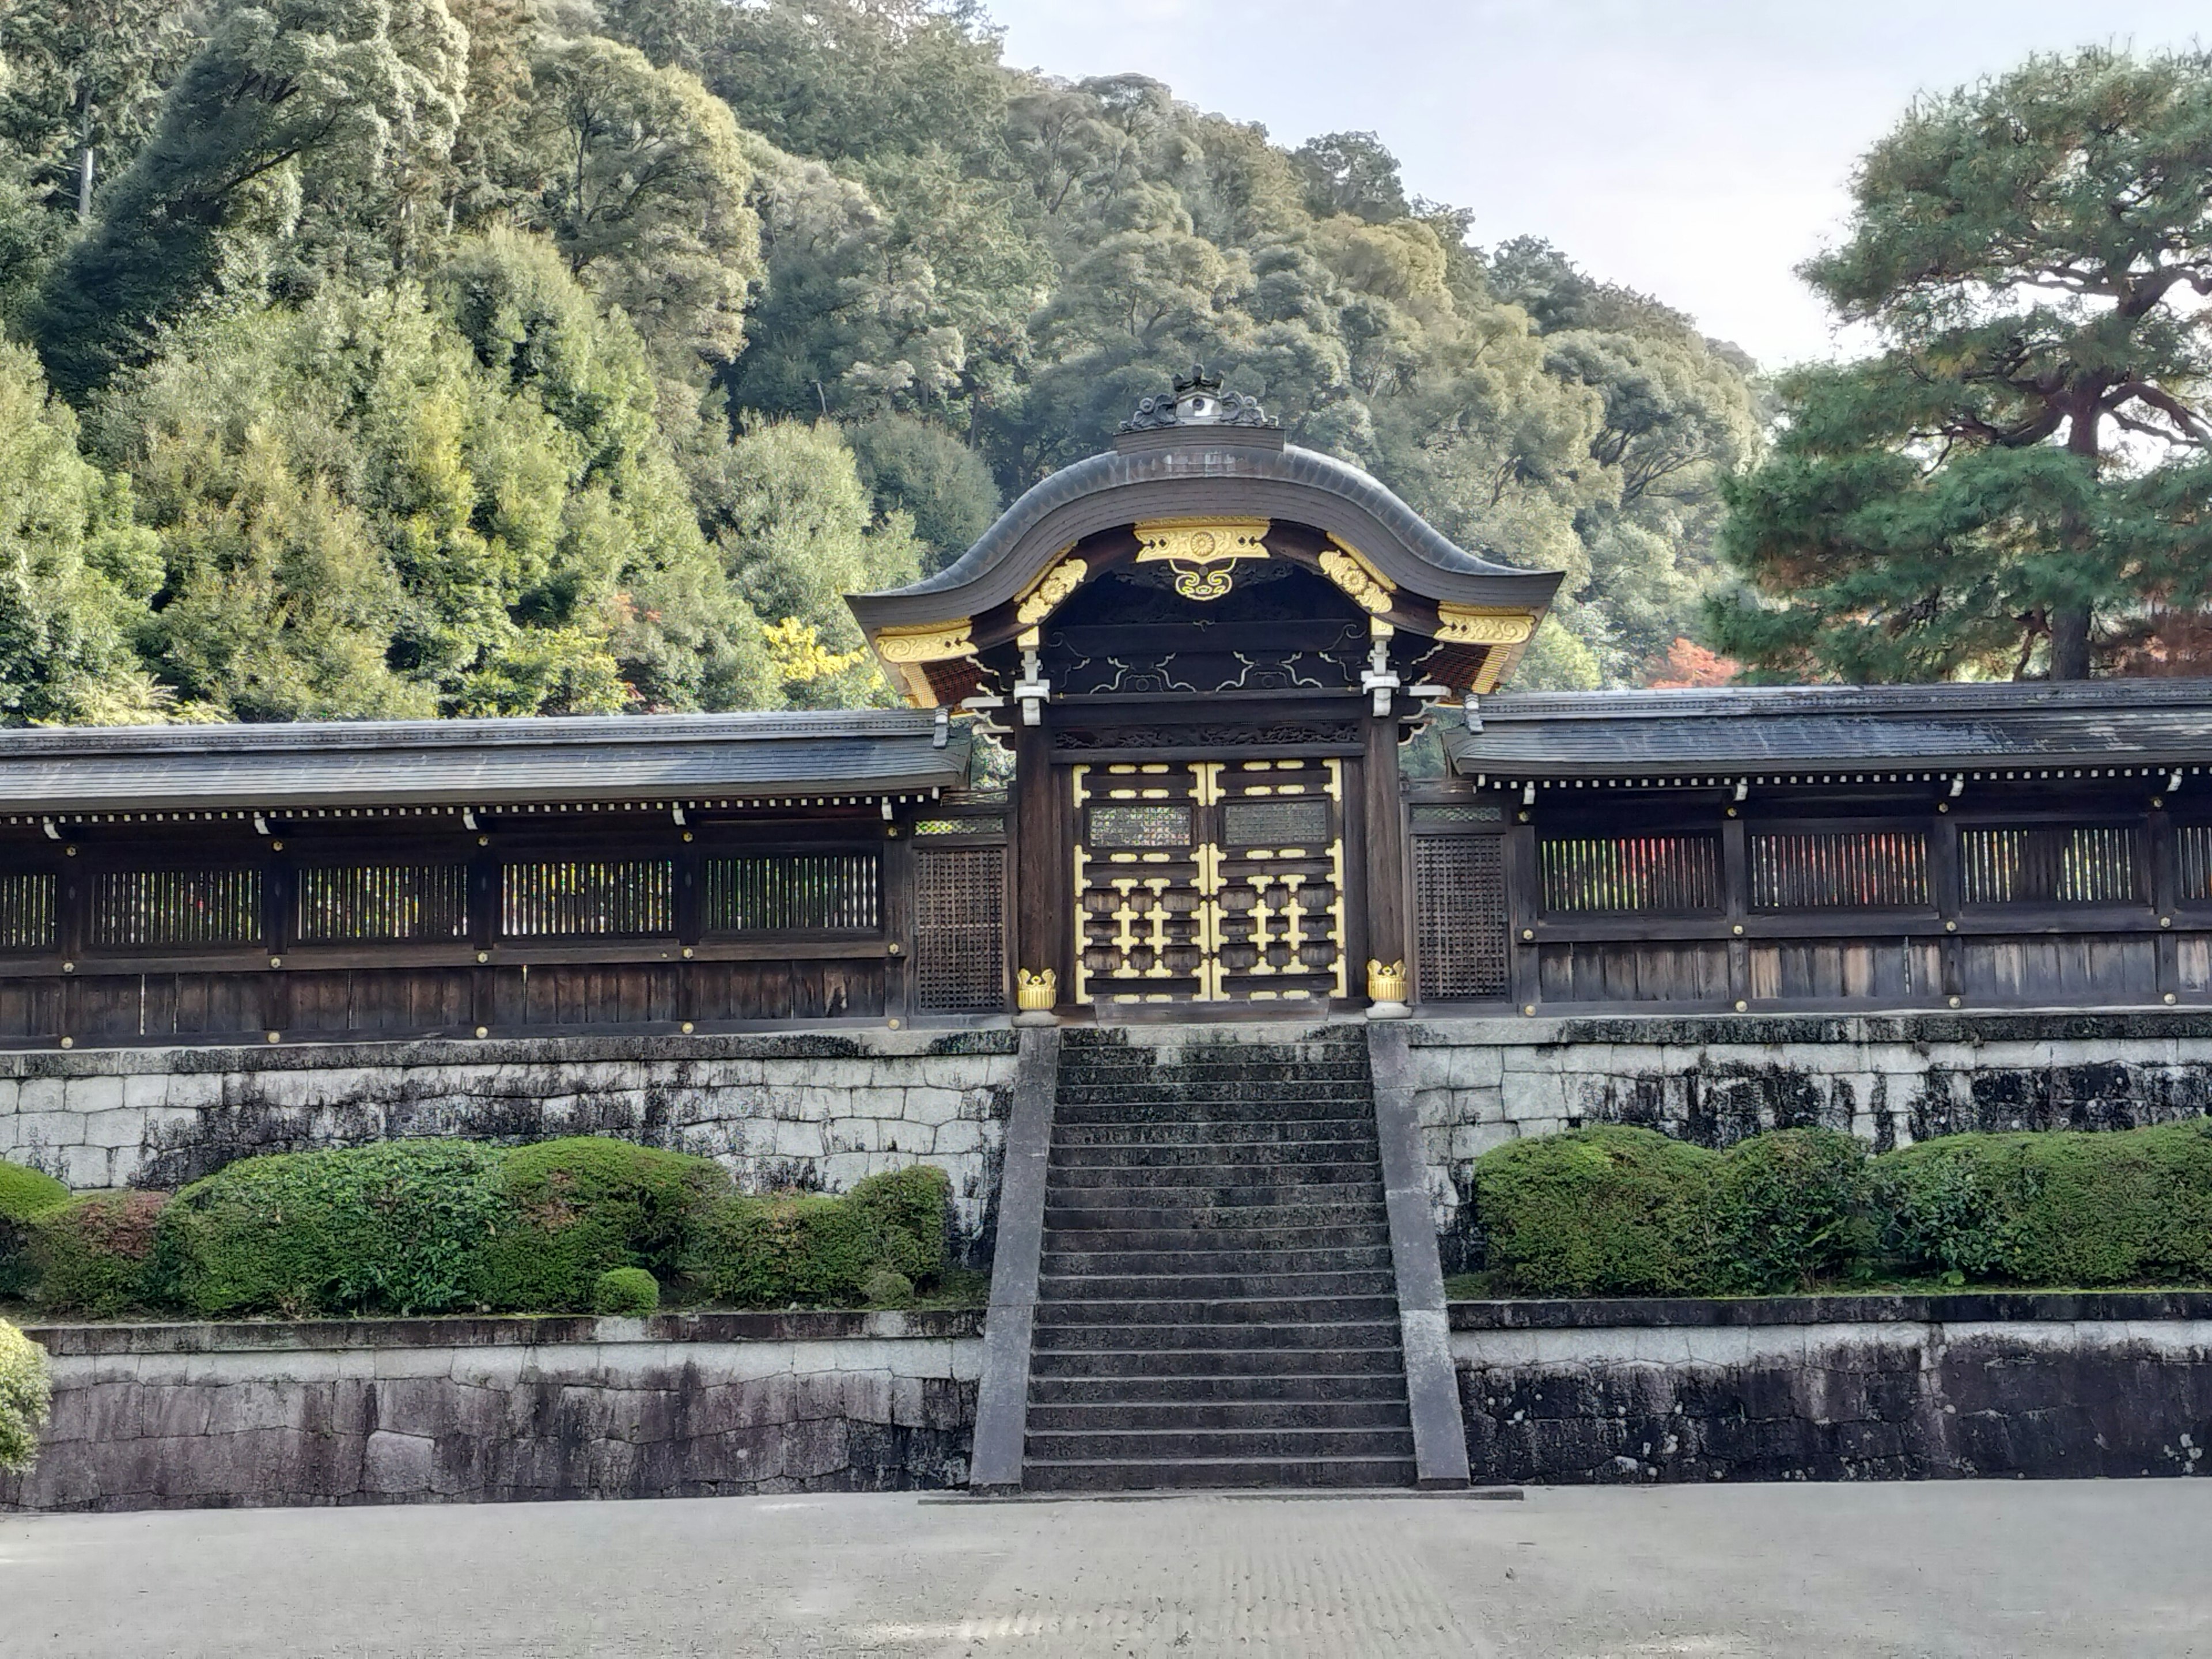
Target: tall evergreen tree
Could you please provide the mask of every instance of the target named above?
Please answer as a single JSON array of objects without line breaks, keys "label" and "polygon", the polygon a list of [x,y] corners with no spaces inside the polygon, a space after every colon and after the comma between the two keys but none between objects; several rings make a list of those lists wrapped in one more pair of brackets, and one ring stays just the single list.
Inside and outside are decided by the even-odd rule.
[{"label": "tall evergreen tree", "polygon": [[1802,271],[1845,319],[1877,330],[1884,349],[1867,361],[1796,373],[1781,386],[1787,421],[1774,458],[1733,490],[1724,547],[1751,590],[1711,610],[1711,643],[1765,674],[1893,680],[2006,674],[2075,680],[2157,648],[2161,634],[2194,635],[2212,576],[2204,508],[2212,497],[2206,398],[2212,393],[2212,55],[2196,52],[2143,58],[2094,48],[2068,58],[2036,58],[2013,72],[1921,103],[1868,155],[1856,174],[1850,236]]}]

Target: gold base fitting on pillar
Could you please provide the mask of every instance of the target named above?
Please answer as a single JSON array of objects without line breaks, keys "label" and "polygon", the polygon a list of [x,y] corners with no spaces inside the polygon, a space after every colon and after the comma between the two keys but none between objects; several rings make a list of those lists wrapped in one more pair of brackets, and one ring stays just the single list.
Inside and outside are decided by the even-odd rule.
[{"label": "gold base fitting on pillar", "polygon": [[1045,1024],[1055,1023],[1053,1012],[1057,1000],[1056,971],[1050,969],[1035,971],[1017,969],[1016,979],[1017,1022],[1024,1024]]},{"label": "gold base fitting on pillar", "polygon": [[1406,1018],[1410,1014],[1408,979],[1403,960],[1386,965],[1372,958],[1367,964],[1367,993],[1370,1005],[1367,1013],[1370,1019]]}]

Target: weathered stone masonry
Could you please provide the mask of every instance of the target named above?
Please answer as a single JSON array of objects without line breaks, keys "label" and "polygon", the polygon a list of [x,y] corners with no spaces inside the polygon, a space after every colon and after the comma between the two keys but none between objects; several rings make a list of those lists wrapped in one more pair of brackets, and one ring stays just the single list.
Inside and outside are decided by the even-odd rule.
[{"label": "weathered stone masonry", "polygon": [[52,1352],[56,1406],[37,1468],[28,1477],[0,1477],[0,1509],[119,1510],[167,1508],[676,1497],[958,1486],[966,1481],[981,1347],[980,1312],[709,1315],[633,1320],[541,1319],[379,1320],[317,1324],[42,1328],[32,1331]]},{"label": "weathered stone masonry", "polygon": [[683,1037],[593,1037],[216,1048],[158,1048],[0,1053],[0,1158],[37,1165],[77,1188],[179,1186],[241,1156],[441,1134],[520,1143],[572,1133],[611,1134],[720,1159],[749,1188],[840,1191],[867,1174],[927,1160],[951,1175],[964,1254],[986,1249],[1016,1057],[1010,1030],[931,1033],[867,1031]]}]

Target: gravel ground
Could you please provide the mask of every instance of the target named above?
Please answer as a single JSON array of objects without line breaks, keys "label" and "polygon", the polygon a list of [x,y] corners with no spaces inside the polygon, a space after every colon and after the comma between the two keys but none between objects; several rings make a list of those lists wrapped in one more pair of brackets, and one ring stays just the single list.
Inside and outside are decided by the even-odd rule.
[{"label": "gravel ground", "polygon": [[1522,1503],[1400,1497],[982,1504],[896,1495],[471,1507],[196,1512],[101,1516],[0,1516],[0,1656],[221,1656],[221,1659],[566,1659],[566,1656],[1115,1656],[1163,1654],[1628,1656],[2212,1656],[2212,1484],[2166,1481],[1531,1490]]}]

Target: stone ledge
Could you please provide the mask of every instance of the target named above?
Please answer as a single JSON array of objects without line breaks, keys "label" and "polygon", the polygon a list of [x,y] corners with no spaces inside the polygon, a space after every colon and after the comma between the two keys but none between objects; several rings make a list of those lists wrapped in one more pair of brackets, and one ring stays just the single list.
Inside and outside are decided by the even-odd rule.
[{"label": "stone ledge", "polygon": [[2212,1321],[2212,1291],[2092,1292],[1984,1291],[1923,1295],[1802,1296],[1736,1298],[1545,1298],[1453,1301],[1447,1305],[1450,1328],[1457,1331],[1741,1327],[1837,1324]]},{"label": "stone ledge", "polygon": [[979,1308],[915,1311],[822,1310],[674,1313],[635,1319],[603,1319],[587,1316],[461,1316],[448,1318],[370,1318],[329,1321],[26,1325],[23,1331],[58,1358],[133,1355],[641,1344],[981,1339],[985,1312]]},{"label": "stone ledge", "polygon": [[1418,1018],[1408,1025],[1408,1041],[1415,1047],[1534,1047],[1599,1043],[1690,1046],[1911,1042],[1978,1044],[2011,1042],[2212,1038],[2212,1010],[2150,1007],[2131,1011],[2087,1012],[2079,1010],[1892,1011],[1858,1013],[1642,1014],[1575,1015],[1553,1007],[1536,1017]]}]

